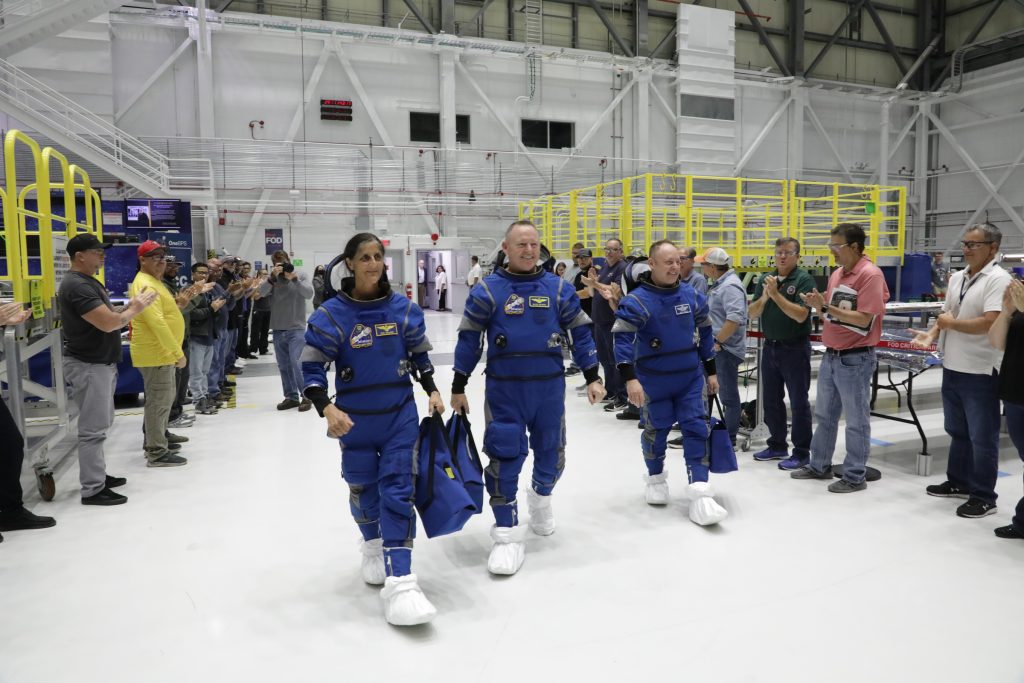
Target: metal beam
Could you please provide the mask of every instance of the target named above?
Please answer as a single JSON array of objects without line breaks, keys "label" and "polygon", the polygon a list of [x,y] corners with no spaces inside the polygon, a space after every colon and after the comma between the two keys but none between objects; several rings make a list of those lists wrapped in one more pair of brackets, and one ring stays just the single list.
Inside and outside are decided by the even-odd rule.
[{"label": "metal beam", "polygon": [[672,38],[676,35],[677,31],[676,27],[673,25],[669,31],[658,43],[653,50],[649,53],[649,57],[654,58],[668,42],[670,38]]},{"label": "metal beam", "polygon": [[131,97],[128,100],[114,116],[115,122],[122,118],[155,83],[164,72],[174,64],[174,63],[194,41],[191,37],[187,37],[179,46],[147,79],[135,94]]},{"label": "metal beam", "polygon": [[[919,111],[915,111],[898,135],[896,140],[889,148],[889,152],[885,160],[886,166],[896,153],[913,128],[917,123],[920,113]],[[880,176],[881,168],[873,174],[866,184],[870,185],[876,183]]]},{"label": "metal beam", "polygon": [[635,56],[632,50],[619,34],[617,30],[596,0],[587,0],[587,3],[598,17],[609,33],[613,40],[627,57],[633,57]]},{"label": "metal beam", "polygon": [[791,75],[802,76],[804,71],[805,51],[805,0],[788,0],[789,16],[789,33],[787,47],[787,65]]},{"label": "metal beam", "polygon": [[[959,49],[973,42],[999,9],[1004,0],[995,0],[965,39],[957,49]],[[953,63],[953,55],[951,54],[944,68],[938,77],[934,82],[936,86],[941,84],[950,73]]]},{"label": "metal beam", "polygon": [[1007,200],[999,194],[999,188],[995,187],[979,166],[959,143],[953,134],[934,113],[929,111],[928,115],[933,124],[957,154],[972,171],[977,179],[985,188],[1000,207],[1019,229],[1024,231],[1024,220]]},{"label": "metal beam", "polygon": [[605,120],[615,109],[636,84],[637,80],[630,80],[626,86],[620,89],[617,94],[601,113],[578,143],[574,147],[573,149],[556,168],[555,173],[557,176],[567,164],[574,158],[576,150],[581,150],[587,145]]},{"label": "metal beam", "polygon": [[855,182],[850,172],[826,130],[820,121],[812,107],[809,103],[805,105],[805,111],[812,124],[828,147],[839,165],[845,178],[851,183]]},{"label": "metal beam", "polygon": [[436,34],[437,32],[427,18],[422,13],[415,3],[415,0],[402,0],[428,33],[432,34]]},{"label": "metal beam", "polygon": [[441,31],[447,34],[453,35],[456,33],[455,24],[455,0],[440,0],[441,26]]},{"label": "metal beam", "polygon": [[[979,204],[977,209],[964,224],[958,235],[957,240],[961,239],[971,226],[977,223],[982,214],[986,211],[989,203],[994,197],[990,191],[985,200]],[[1007,181],[1013,174],[1024,160],[1024,147],[1015,159],[1004,172],[1003,176],[996,182],[994,186],[997,191],[1000,191]],[[1020,229],[1024,232],[1024,228]]]},{"label": "metal beam", "polygon": [[469,23],[470,24],[476,24],[484,14],[488,7],[492,4],[494,0],[485,0],[481,6],[474,14]]},{"label": "metal beam", "polygon": [[895,88],[901,90],[906,88],[910,80],[921,66],[922,66],[937,46],[943,35],[938,33],[911,66],[904,74],[902,78]]},{"label": "metal beam", "polygon": [[908,69],[906,64],[903,60],[887,28],[872,3],[872,0],[865,0],[865,7],[876,26],[882,39],[888,50],[893,57],[897,64],[901,73],[906,73]]},{"label": "metal beam", "polygon": [[286,132],[284,140],[290,142],[294,140],[302,123],[307,107],[316,90],[332,51],[329,45],[325,43],[308,81],[303,88],[304,97],[296,109]]},{"label": "metal beam", "polygon": [[953,17],[993,3],[996,0],[976,0],[976,1],[956,8],[951,10],[947,10],[946,14],[947,18]]},{"label": "metal beam", "polygon": [[676,114],[674,110],[667,102],[660,92],[652,79],[650,90],[654,95],[660,105],[663,112],[667,117],[672,125],[675,126],[676,122]]},{"label": "metal beam", "polygon": [[791,93],[786,93],[785,99],[776,109],[769,118],[764,126],[755,137],[751,144],[744,152],[734,168],[733,173],[734,176],[739,176],[750,161],[761,145],[768,137],[771,131],[775,126],[781,117],[788,109],[793,102],[793,98]]},{"label": "metal beam", "polygon": [[633,14],[634,20],[634,51],[636,55],[643,55],[647,53],[649,36],[648,23],[648,0],[634,0],[634,10]]},{"label": "metal beam", "polygon": [[847,15],[812,62],[805,72],[805,77],[809,77],[831,48],[834,46],[840,35],[859,12],[865,0],[856,0]]},{"label": "metal beam", "polygon": [[225,0],[214,10],[218,13],[224,12],[233,4],[234,0]]},{"label": "metal beam", "polygon": [[769,53],[775,63],[781,71],[783,75],[788,76],[792,75],[784,60],[765,31],[763,26],[747,0],[738,0],[739,3],[746,15],[747,20],[751,23],[758,35],[762,44]]}]

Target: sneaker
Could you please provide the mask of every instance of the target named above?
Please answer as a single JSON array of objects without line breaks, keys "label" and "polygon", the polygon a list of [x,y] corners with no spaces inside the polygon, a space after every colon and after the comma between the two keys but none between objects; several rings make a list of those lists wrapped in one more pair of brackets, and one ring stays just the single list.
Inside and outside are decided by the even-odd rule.
[{"label": "sneaker", "polygon": [[105,480],[105,487],[109,489],[116,488],[122,486],[124,486],[127,482],[126,478],[122,477],[117,477],[106,475]]},{"label": "sneaker", "polygon": [[683,438],[684,437],[680,436],[667,441],[667,447],[674,449],[683,449]]},{"label": "sneaker", "polygon": [[789,457],[789,453],[785,450],[780,451],[767,448],[753,454],[753,460],[761,462],[775,460],[784,460]]},{"label": "sneaker", "polygon": [[616,412],[624,409],[627,407],[627,403],[620,399],[614,399],[613,401],[605,405],[604,410],[606,412]]},{"label": "sneaker", "polygon": [[807,479],[830,480],[834,478],[831,468],[828,468],[825,472],[819,473],[812,469],[812,467],[808,464],[797,470],[791,472],[791,478],[796,479]]},{"label": "sneaker", "polygon": [[1020,539],[1024,540],[1024,533],[1011,524],[1007,526],[996,528],[994,531],[995,535],[1000,538],[1011,539]]},{"label": "sneaker", "polygon": [[829,492],[838,493],[848,493],[866,490],[866,482],[853,483],[844,479],[840,479],[834,482],[827,487]]},{"label": "sneaker", "polygon": [[645,493],[645,500],[648,505],[657,506],[667,505],[669,501],[669,491],[667,483],[667,473],[663,472],[656,475],[645,475],[644,480],[646,484]]},{"label": "sneaker", "polygon": [[808,465],[809,459],[810,458],[793,455],[788,458],[778,463],[778,467],[780,470],[789,471],[797,470]]},{"label": "sneaker", "polygon": [[55,526],[56,522],[54,518],[36,515],[23,507],[0,514],[0,530],[5,532],[10,531],[29,530],[47,528]]},{"label": "sneaker", "polygon": [[187,464],[187,459],[169,452],[153,459],[149,459],[147,466],[150,467],[175,467]]},{"label": "sneaker", "polygon": [[117,493],[108,488],[105,488],[91,496],[81,498],[81,504],[86,505],[109,506],[123,504],[127,502],[127,497]]},{"label": "sneaker", "polygon": [[387,577],[381,595],[384,605],[385,618],[388,623],[397,626],[413,626],[430,622],[436,616],[437,610],[423,593],[418,584],[415,574],[411,574],[400,577]]},{"label": "sneaker", "polygon": [[178,418],[168,422],[168,428],[187,428],[192,427],[195,421],[194,417],[183,414]]},{"label": "sneaker", "polygon": [[951,482],[947,481],[941,484],[935,485],[930,485],[926,487],[926,493],[931,496],[939,497],[969,499],[969,495],[967,491],[957,488]]},{"label": "sneaker", "polygon": [[312,401],[304,397],[300,402],[298,408],[298,412],[306,412],[312,408]]},{"label": "sneaker", "polygon": [[189,438],[184,436],[179,435],[168,432],[166,435],[167,440],[169,444],[178,444],[185,443],[189,442]]},{"label": "sneaker", "polygon": [[536,534],[542,536],[548,536],[554,533],[556,525],[551,508],[551,498],[550,494],[546,496],[541,495],[535,492],[532,487],[528,489],[527,498],[530,517],[529,522],[530,529]]},{"label": "sneaker", "polygon": [[277,404],[277,410],[281,411],[299,407],[300,406],[300,402],[296,400],[288,398]]},{"label": "sneaker", "polygon": [[957,508],[956,513],[959,517],[968,518],[980,518],[996,513],[997,508],[995,504],[987,503],[976,498],[970,498],[967,502],[961,505]]},{"label": "sneaker", "polygon": [[192,405],[194,400],[190,397],[186,397],[182,402],[182,406]]},{"label": "sneaker", "polygon": [[634,406],[630,405],[616,415],[616,420],[641,420],[641,414],[639,409]]},{"label": "sneaker", "polygon": [[580,368],[576,366],[571,366],[564,371],[564,376],[568,377],[576,375],[581,372]]},{"label": "sneaker", "polygon": [[203,397],[196,406],[196,414],[209,415],[217,414],[217,408],[208,398]]},{"label": "sneaker", "polygon": [[489,573],[499,575],[512,575],[518,572],[524,562],[526,546],[524,539],[525,527],[503,527],[491,526],[490,536],[494,542],[488,560],[487,566]]},{"label": "sneaker", "polygon": [[180,443],[176,443],[168,442],[167,447],[167,451],[179,451],[182,447]]}]

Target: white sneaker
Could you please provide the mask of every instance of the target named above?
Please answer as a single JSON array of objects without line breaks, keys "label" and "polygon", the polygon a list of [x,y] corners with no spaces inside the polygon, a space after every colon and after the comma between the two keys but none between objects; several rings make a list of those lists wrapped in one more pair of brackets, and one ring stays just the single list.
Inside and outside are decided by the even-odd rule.
[{"label": "white sneaker", "polygon": [[423,593],[418,584],[415,574],[411,574],[400,577],[387,577],[380,595],[384,602],[384,609],[386,621],[392,625],[401,626],[410,626],[423,624],[432,620],[436,615],[436,609]]},{"label": "white sneaker", "polygon": [[690,502],[688,514],[691,521],[702,526],[714,525],[722,521],[728,516],[728,512],[713,499],[713,491],[707,482],[695,482],[688,485],[684,491],[684,495]]},{"label": "white sneaker", "polygon": [[525,531],[524,527],[503,527],[491,526],[490,536],[494,542],[488,560],[488,571],[493,574],[500,575],[514,575],[521,567],[525,559],[526,545],[524,541]]},{"label": "white sneaker", "polygon": [[667,483],[667,473],[663,472],[656,475],[645,475],[644,480],[646,484],[645,495],[645,500],[648,505],[658,506],[667,505],[669,501],[669,489]]},{"label": "white sneaker", "polygon": [[362,541],[360,547],[362,555],[361,566],[361,571],[364,582],[370,585],[384,585],[386,577],[385,566],[383,556],[382,539],[375,539],[370,541]]},{"label": "white sneaker", "polygon": [[535,534],[542,536],[548,536],[554,533],[555,529],[555,522],[551,505],[551,495],[543,496],[535,492],[532,487],[528,490],[527,499],[530,516],[528,525]]}]

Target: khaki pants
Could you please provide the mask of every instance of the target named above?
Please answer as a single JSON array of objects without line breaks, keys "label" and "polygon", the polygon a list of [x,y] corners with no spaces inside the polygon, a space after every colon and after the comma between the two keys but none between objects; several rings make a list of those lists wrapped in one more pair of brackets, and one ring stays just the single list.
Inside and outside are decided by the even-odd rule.
[{"label": "khaki pants", "polygon": [[174,364],[163,366],[138,368],[143,378],[145,398],[144,419],[145,441],[145,452],[148,460],[154,460],[168,453],[168,445],[166,437],[167,423],[176,392],[176,377]]}]

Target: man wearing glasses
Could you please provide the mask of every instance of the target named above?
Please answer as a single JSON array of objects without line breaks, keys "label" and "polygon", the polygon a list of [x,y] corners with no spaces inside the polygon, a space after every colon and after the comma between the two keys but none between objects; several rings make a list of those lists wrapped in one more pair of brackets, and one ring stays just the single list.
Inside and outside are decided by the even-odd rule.
[{"label": "man wearing glasses", "polygon": [[917,345],[928,346],[938,339],[940,348],[944,353],[942,388],[945,428],[951,438],[946,482],[925,488],[929,496],[968,499],[955,510],[959,517],[980,518],[997,512],[995,487],[998,471],[1000,411],[998,370],[1003,353],[991,345],[986,334],[1002,310],[1002,297],[1012,278],[996,261],[1002,235],[998,228],[989,223],[975,226],[965,234],[961,250],[969,268],[957,272],[950,278],[943,310],[932,329],[917,335],[914,340]]},{"label": "man wearing glasses", "polygon": [[810,444],[810,463],[790,473],[793,479],[833,479],[832,464],[840,417],[845,413],[846,423],[845,439],[847,453],[844,462],[842,479],[829,484],[828,491],[835,493],[849,493],[866,489],[865,477],[870,448],[870,413],[871,381],[876,364],[875,347],[881,337],[882,320],[889,294],[882,271],[863,255],[866,238],[863,229],[858,224],[842,223],[831,230],[829,247],[839,267],[831,274],[825,297],[815,289],[801,297],[805,304],[817,311],[823,322],[823,339],[826,349],[819,371],[815,409],[816,427]]},{"label": "man wearing glasses", "polygon": [[689,285],[697,292],[707,297],[708,289],[708,284],[707,280],[699,270],[694,268],[697,252],[695,248],[688,246],[682,246],[678,250],[680,265],[680,283]]},{"label": "man wearing glasses", "polygon": [[[594,296],[591,309],[594,326],[596,344],[599,360],[605,374],[605,385],[607,396],[606,412],[613,412],[627,408],[625,388],[619,376],[614,356],[612,330],[615,320],[615,313],[609,300],[602,296]],[[618,238],[608,239],[605,245],[605,264],[598,274],[597,281],[601,286],[621,283],[626,266],[623,256],[623,244]]]},{"label": "man wearing glasses", "polygon": [[[770,433],[768,448],[753,454],[756,461],[780,460],[779,469],[795,470],[808,464],[812,434],[812,415],[809,400],[809,391],[811,378],[810,315],[800,296],[814,291],[815,281],[807,271],[799,267],[800,243],[793,237],[780,237],[775,244],[775,270],[764,275],[758,283],[747,313],[751,319],[760,317],[764,340],[759,367],[759,377],[763,384],[763,403],[764,419]],[[787,413],[784,396],[788,392],[792,411],[792,456],[787,448]]]},{"label": "man wearing glasses", "polygon": [[149,240],[138,246],[139,271],[129,288],[129,295],[133,297],[151,289],[158,293],[156,301],[133,320],[130,349],[133,364],[143,376],[145,399],[144,419],[145,453],[149,467],[172,467],[187,464],[186,459],[173,453],[168,443],[167,424],[176,391],[175,369],[185,367],[186,359],[183,351],[184,321],[173,295],[162,282],[166,267],[166,248],[156,241]]}]

